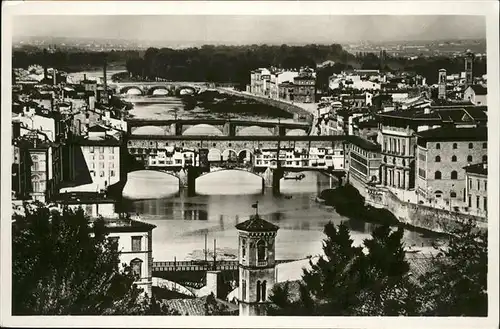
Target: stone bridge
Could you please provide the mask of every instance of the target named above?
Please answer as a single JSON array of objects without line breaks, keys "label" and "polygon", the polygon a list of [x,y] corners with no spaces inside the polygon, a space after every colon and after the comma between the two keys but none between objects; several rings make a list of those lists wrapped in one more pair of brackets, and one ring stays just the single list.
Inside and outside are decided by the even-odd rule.
[{"label": "stone bridge", "polygon": [[128,133],[132,135],[157,135],[162,136],[166,135],[173,136],[188,135],[211,136],[279,136],[294,135],[305,136],[309,134],[311,127],[308,123],[266,122],[260,121],[236,120],[210,119],[153,120],[134,119],[127,120]]},{"label": "stone bridge", "polygon": [[233,136],[155,136],[131,135],[126,142],[129,155],[140,165],[138,169],[156,170],[171,174],[179,178],[180,185],[188,188],[189,195],[195,193],[195,180],[200,176],[219,170],[245,170],[259,176],[263,179],[263,187],[273,187],[273,191],[279,192],[279,182],[287,173],[305,171],[323,171],[336,176],[341,180],[345,173],[344,168],[344,144],[350,136]]},{"label": "stone bridge", "polygon": [[157,81],[153,82],[115,82],[110,84],[110,88],[114,90],[115,94],[123,95],[129,93],[136,95],[154,95],[157,91],[159,95],[177,96],[185,93],[187,94],[192,93],[199,93],[207,89],[208,85],[206,83],[198,82],[172,82]]}]

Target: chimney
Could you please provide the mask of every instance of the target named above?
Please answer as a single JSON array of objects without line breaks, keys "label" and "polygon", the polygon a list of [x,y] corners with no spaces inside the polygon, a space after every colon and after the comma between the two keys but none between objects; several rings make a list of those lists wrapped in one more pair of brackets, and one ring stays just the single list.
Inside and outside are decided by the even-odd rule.
[{"label": "chimney", "polygon": [[206,286],[209,290],[209,291],[213,293],[216,298],[219,297],[218,294],[218,280],[220,272],[221,271],[207,271],[206,276]]},{"label": "chimney", "polygon": [[86,74],[84,74],[83,79],[84,83],[86,80]]}]

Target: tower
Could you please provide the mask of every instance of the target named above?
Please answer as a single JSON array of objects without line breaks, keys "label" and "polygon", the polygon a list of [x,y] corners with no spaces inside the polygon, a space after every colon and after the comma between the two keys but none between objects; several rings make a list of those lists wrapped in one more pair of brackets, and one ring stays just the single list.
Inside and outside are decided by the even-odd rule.
[{"label": "tower", "polygon": [[[275,283],[275,239],[279,227],[262,219],[258,214],[258,209],[255,214],[250,219],[242,223],[235,225],[238,231],[239,247],[239,316],[266,315],[266,307],[269,302],[269,294]],[[253,207],[257,209],[257,203]]]},{"label": "tower", "polygon": [[438,72],[438,99],[446,99],[446,87],[447,77],[447,73],[445,69],[440,69]]},{"label": "tower", "polygon": [[469,50],[468,49],[465,58],[465,89],[473,84],[473,68],[474,54]]}]

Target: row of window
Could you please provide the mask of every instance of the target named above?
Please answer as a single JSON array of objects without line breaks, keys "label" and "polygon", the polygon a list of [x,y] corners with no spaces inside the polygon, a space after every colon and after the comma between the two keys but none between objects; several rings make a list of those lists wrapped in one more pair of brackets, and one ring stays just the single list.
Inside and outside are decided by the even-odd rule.
[{"label": "row of window", "polygon": [[[109,173],[109,177],[113,177],[115,176],[115,172],[114,170],[110,170]],[[99,171],[99,177],[105,177],[105,172],[103,171]],[[90,173],[92,177],[96,177],[96,172],[93,170],[91,170]]]},{"label": "row of window", "polygon": [[[458,149],[458,145],[457,143],[453,143],[452,148],[454,149]],[[468,146],[469,149],[473,149],[474,147],[473,143],[469,143]],[[485,149],[487,148],[487,143],[485,142],[483,143],[482,144],[482,148]],[[436,149],[441,149],[441,147],[440,143],[436,143]]]},{"label": "row of window", "polygon": [[[142,236],[132,236],[131,239],[132,252],[139,252],[143,249],[141,248],[142,244]],[[109,237],[108,240],[111,243],[117,244],[115,245],[118,246],[119,237]]]},{"label": "row of window", "polygon": [[[442,173],[440,171],[436,171],[434,174],[434,179],[438,180],[442,179]],[[458,175],[457,171],[452,171],[451,174],[451,179],[457,179]]]},{"label": "row of window", "polygon": [[[262,281],[262,283],[259,279],[257,282],[256,289],[256,294],[257,302],[266,301],[266,296],[267,282],[266,280]],[[246,292],[247,284],[245,279],[242,279],[242,300],[246,301],[247,295],[246,297]]]},{"label": "row of window", "polygon": [[[469,178],[469,182],[468,180],[469,185],[469,189],[472,189],[473,187],[473,182],[472,178]],[[477,190],[480,191],[481,189],[480,179],[476,179],[477,183]],[[483,180],[484,184],[484,191],[487,191],[487,180]]]},{"label": "row of window", "polygon": [[[481,210],[481,206],[480,202],[481,198],[480,196],[476,196],[476,201],[475,208]],[[487,211],[487,197],[485,196],[481,199],[483,199],[483,205],[482,210]],[[472,208],[472,197],[470,194],[468,197],[468,207]]]},{"label": "row of window", "polygon": [[[99,168],[101,169],[105,168],[105,163],[103,162],[99,162]],[[90,162],[90,167],[93,169],[97,168],[96,167],[95,162]],[[109,162],[108,165],[109,168],[114,168],[114,162]]]},{"label": "row of window", "polygon": [[398,138],[390,138],[389,136],[388,140],[388,144],[387,141],[384,141],[384,151],[386,152],[390,152],[397,153],[403,155],[407,154],[406,153],[406,140],[402,140]]},{"label": "row of window", "polygon": [[110,154],[114,154],[114,148],[116,147],[107,147],[101,146],[99,147],[89,146],[89,152],[91,153],[95,153],[97,152],[104,153],[105,151],[106,148]]},{"label": "row of window", "polygon": [[[105,158],[104,154],[99,154],[99,160],[104,160]],[[91,155],[90,158],[90,160],[94,161],[96,159],[94,155]],[[110,160],[114,160],[114,155],[109,155],[108,158]]]},{"label": "row of window", "polygon": [[[469,162],[469,163],[473,161],[473,157],[470,155],[468,156],[467,157],[467,162]],[[441,158],[439,155],[435,157],[435,162],[441,162]],[[452,162],[457,162],[457,156],[453,155],[451,159]],[[487,155],[483,155],[482,158],[482,162],[487,162]]]}]

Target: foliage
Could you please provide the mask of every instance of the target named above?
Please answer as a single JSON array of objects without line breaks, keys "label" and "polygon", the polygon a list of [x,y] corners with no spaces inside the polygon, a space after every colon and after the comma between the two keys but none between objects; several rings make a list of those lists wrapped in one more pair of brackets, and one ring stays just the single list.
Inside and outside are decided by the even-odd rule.
[{"label": "foliage", "polygon": [[392,231],[388,226],[381,226],[375,229],[371,238],[363,241],[368,253],[363,253],[363,248],[354,246],[347,226],[343,223],[336,227],[330,223],[325,226],[326,239],[323,246],[324,256],[320,257],[316,264],[311,263],[311,270],[305,270],[299,288],[300,292],[298,300],[290,300],[289,295],[290,291],[287,285],[275,288],[270,298],[274,305],[270,307],[268,311],[270,315],[311,315],[334,316],[365,315],[406,315],[415,313],[414,295],[411,293],[414,289],[408,275],[409,266],[404,257],[402,242],[403,230]]},{"label": "foliage", "polygon": [[442,248],[439,254],[434,260],[432,268],[426,275],[420,278],[423,293],[421,299],[423,315],[436,316],[487,316],[488,310],[487,279],[488,247],[487,232],[478,229],[474,222],[471,220],[458,226],[450,236],[446,247]]},{"label": "foliage", "polygon": [[104,220],[96,220],[91,226],[82,209],[76,211],[64,210],[60,213],[39,205],[33,209],[26,208],[24,216],[15,216],[12,226],[12,288],[13,294],[12,303],[13,315],[133,315],[155,312],[149,299],[141,295],[142,290],[132,284],[136,279],[128,265],[120,270],[119,257],[116,242],[107,241]]}]

